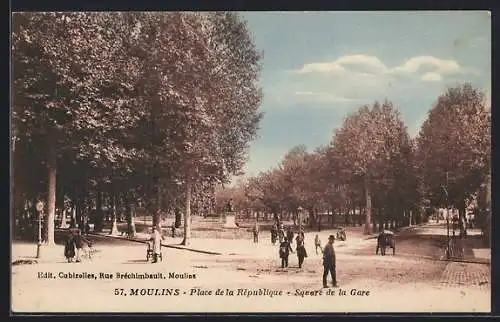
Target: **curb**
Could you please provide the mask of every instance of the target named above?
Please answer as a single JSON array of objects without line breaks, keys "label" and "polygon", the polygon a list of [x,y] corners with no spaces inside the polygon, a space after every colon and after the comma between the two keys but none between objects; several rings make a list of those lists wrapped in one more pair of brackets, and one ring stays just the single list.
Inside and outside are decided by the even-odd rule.
[{"label": "curb", "polygon": [[[207,254],[212,255],[222,255],[222,253],[203,250],[196,249],[180,245],[163,244],[162,242],[161,246],[168,248],[172,248],[177,249],[190,251],[194,252]],[[91,233],[89,235],[97,236],[107,238],[111,238],[116,239],[133,242],[145,244],[148,243],[146,242],[148,241],[131,238],[129,238],[118,236],[105,235],[101,234]]]},{"label": "curb", "polygon": [[475,264],[486,265],[490,266],[491,264],[491,262],[486,260],[472,260],[460,259],[456,259],[450,258],[452,259],[445,259],[442,261],[451,262],[466,263],[471,264]]},{"label": "curb", "polygon": [[[410,231],[416,228],[419,228],[424,226],[427,224],[417,224],[417,225],[401,227],[393,231],[397,234],[398,233],[400,233]],[[363,237],[364,240],[374,239],[377,238],[377,237],[379,233],[374,233],[370,236]]]}]

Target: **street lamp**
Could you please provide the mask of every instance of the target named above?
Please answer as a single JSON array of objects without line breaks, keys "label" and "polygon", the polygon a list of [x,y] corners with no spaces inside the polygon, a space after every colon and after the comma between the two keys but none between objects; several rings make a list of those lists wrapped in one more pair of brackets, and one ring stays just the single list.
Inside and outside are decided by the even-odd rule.
[{"label": "street lamp", "polygon": [[40,258],[41,256],[42,236],[42,214],[44,206],[44,205],[43,201],[39,200],[36,205],[36,209],[38,213],[38,236],[37,249],[37,253],[36,258]]},{"label": "street lamp", "polygon": [[446,253],[447,259],[450,259],[450,236],[449,219],[450,215],[449,214],[449,204],[447,187],[448,183],[448,172],[446,172],[446,186],[442,186],[442,189],[444,193],[446,202],[446,213],[447,233],[447,240]]}]

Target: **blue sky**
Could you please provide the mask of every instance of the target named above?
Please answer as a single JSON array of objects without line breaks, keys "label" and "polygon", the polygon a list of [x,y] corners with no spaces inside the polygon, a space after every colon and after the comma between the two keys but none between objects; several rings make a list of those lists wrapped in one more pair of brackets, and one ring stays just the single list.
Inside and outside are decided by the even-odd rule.
[{"label": "blue sky", "polygon": [[260,83],[265,95],[261,109],[266,114],[260,125],[259,138],[252,142],[245,170],[247,176],[255,175],[277,165],[288,150],[297,144],[304,144],[311,150],[330,141],[334,129],[340,127],[345,116],[363,105],[387,98],[396,104],[411,136],[416,136],[429,110],[438,97],[446,88],[467,81],[489,93],[491,74],[491,36],[490,17],[487,12],[448,12],[242,12],[257,46],[264,53]]}]

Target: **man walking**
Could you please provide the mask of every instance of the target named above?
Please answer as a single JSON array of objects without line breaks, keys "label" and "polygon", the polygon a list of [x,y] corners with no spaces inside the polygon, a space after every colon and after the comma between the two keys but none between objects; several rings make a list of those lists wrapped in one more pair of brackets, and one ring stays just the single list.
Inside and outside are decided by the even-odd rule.
[{"label": "man walking", "polygon": [[279,232],[279,243],[281,244],[284,240],[286,238],[284,229],[282,228],[284,227],[280,227]]},{"label": "man walking", "polygon": [[254,243],[258,243],[259,231],[259,225],[256,223],[255,222],[253,229],[253,239]]},{"label": "man walking", "polygon": [[288,260],[290,252],[294,253],[291,247],[291,246],[286,237],[285,237],[283,242],[281,242],[279,250],[279,255],[281,259],[282,266],[281,267],[283,268],[288,267]]},{"label": "man walking", "polygon": [[323,277],[323,287],[326,288],[327,286],[327,277],[329,273],[331,274],[332,282],[333,287],[337,287],[336,272],[336,259],[335,252],[333,247],[334,239],[335,239],[334,235],[330,235],[327,244],[324,248],[323,253],[323,264],[324,268]]},{"label": "man walking", "polygon": [[175,223],[172,223],[171,230],[171,234],[172,238],[176,238],[175,237],[176,230]]},{"label": "man walking", "polygon": [[296,238],[296,248],[298,259],[299,268],[302,268],[302,265],[305,257],[307,257],[307,252],[305,248],[304,241],[304,235],[300,233],[299,233]]},{"label": "man walking", "polygon": [[277,239],[278,231],[277,226],[278,225],[274,224],[271,229],[271,242],[274,246],[275,244]]}]

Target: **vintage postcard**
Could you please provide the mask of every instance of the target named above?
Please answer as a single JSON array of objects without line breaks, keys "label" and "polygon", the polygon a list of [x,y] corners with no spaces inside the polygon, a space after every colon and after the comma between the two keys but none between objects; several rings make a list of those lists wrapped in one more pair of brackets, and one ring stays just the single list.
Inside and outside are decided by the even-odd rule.
[{"label": "vintage postcard", "polygon": [[11,306],[12,313],[97,312],[134,313],[276,312],[491,312],[491,33],[491,13],[482,11],[323,12],[16,12],[11,15]]}]

